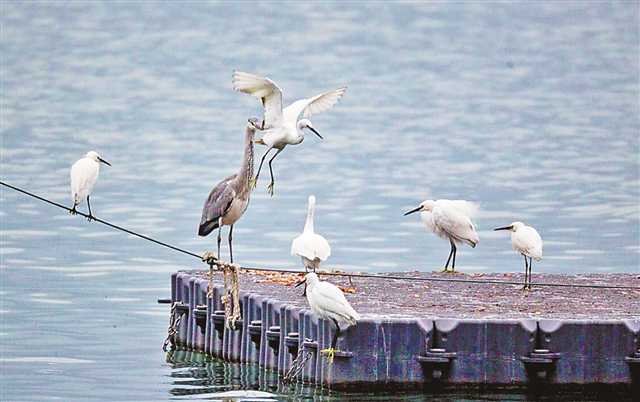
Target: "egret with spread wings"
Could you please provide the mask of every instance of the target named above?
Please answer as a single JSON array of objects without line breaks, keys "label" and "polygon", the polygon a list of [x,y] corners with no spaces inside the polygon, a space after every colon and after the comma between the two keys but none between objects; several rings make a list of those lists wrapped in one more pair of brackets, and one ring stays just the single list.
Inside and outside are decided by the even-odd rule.
[{"label": "egret with spread wings", "polygon": [[347,87],[343,87],[308,98],[299,100],[283,109],[282,91],[273,81],[268,78],[244,72],[236,71],[233,75],[233,88],[238,91],[253,95],[261,100],[264,111],[264,117],[260,129],[264,131],[263,137],[255,142],[267,146],[267,150],[262,157],[256,176],[253,182],[254,187],[257,182],[261,169],[266,157],[273,148],[277,150],[268,162],[271,177],[271,181],[267,188],[268,192],[273,196],[274,188],[274,180],[272,168],[272,162],[287,145],[298,145],[304,140],[304,130],[308,129],[322,139],[323,138],[314,127],[308,117],[332,108],[345,93]]}]

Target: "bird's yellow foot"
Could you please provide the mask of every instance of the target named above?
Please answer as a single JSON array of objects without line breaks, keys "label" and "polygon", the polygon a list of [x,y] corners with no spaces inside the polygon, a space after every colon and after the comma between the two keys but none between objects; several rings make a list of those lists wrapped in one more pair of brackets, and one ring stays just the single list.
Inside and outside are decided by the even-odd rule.
[{"label": "bird's yellow foot", "polygon": [[448,272],[448,267],[443,268],[440,272],[443,273],[448,273],[449,271]]},{"label": "bird's yellow foot", "polygon": [[211,251],[207,251],[202,254],[202,261],[208,264],[214,264],[217,259],[216,255],[212,252]]},{"label": "bird's yellow foot", "polygon": [[273,182],[271,183],[267,186],[267,191],[270,195],[271,196],[275,195],[274,194],[274,184]]},{"label": "bird's yellow foot", "polygon": [[336,350],[337,349],[330,348],[326,348],[328,349],[322,349],[320,352],[321,354],[326,356],[327,358],[327,362],[332,365]]},{"label": "bird's yellow foot", "polygon": [[257,179],[254,177],[252,177],[249,181],[249,188],[252,189],[252,190],[256,188],[257,184]]},{"label": "bird's yellow foot", "polygon": [[90,214],[87,218],[87,221],[92,222],[90,221],[95,220],[95,218],[91,215]]},{"label": "bird's yellow foot", "polygon": [[77,215],[77,209],[76,211],[75,206],[73,209],[69,210],[69,214],[72,215]]}]

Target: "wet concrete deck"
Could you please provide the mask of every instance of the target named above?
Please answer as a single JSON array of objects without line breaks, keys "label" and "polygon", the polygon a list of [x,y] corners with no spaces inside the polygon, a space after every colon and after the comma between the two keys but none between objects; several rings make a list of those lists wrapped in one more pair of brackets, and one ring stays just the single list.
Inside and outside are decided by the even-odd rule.
[{"label": "wet concrete deck", "polygon": [[[325,280],[342,287],[350,303],[360,314],[393,317],[416,316],[433,316],[443,318],[517,319],[522,318],[579,319],[638,319],[640,315],[640,290],[535,286],[529,291],[522,290],[522,285],[483,284],[451,282],[434,282],[368,278],[349,278],[342,276],[320,275],[321,280]],[[273,298],[293,306],[304,308],[307,304],[300,288],[295,288],[294,284],[302,278],[302,274],[284,274],[265,271],[242,271],[240,275],[240,291]],[[533,283],[590,284],[613,286],[629,286],[640,287],[640,275],[624,273],[592,273],[580,275],[540,274],[533,276]],[[487,274],[395,272],[386,275],[443,279],[447,278],[481,280],[519,282],[523,280],[523,274],[501,273]],[[185,271],[196,277],[207,278],[207,271]],[[223,276],[216,272],[215,284],[220,284]]]}]

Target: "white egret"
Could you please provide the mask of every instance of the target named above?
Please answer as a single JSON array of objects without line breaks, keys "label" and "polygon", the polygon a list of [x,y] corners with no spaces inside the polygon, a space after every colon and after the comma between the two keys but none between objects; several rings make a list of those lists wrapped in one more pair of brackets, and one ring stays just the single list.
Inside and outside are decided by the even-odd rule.
[{"label": "white egret", "polygon": [[316,199],[314,195],[308,196],[308,211],[305,226],[302,234],[294,239],[291,246],[291,254],[297,256],[301,257],[305,270],[311,270],[315,273],[321,262],[326,260],[330,256],[331,252],[330,245],[324,237],[314,232],[314,215]]},{"label": "white egret", "polygon": [[234,90],[253,95],[261,100],[264,111],[264,117],[260,129],[265,131],[263,137],[255,142],[267,146],[267,150],[262,157],[257,173],[252,186],[256,185],[263,163],[267,155],[273,149],[278,150],[269,161],[271,180],[267,190],[272,196],[274,191],[274,181],[272,167],[272,162],[287,145],[298,145],[304,140],[304,129],[308,129],[322,139],[322,137],[313,126],[308,117],[332,108],[345,93],[347,87],[343,87],[308,98],[299,100],[283,109],[282,91],[273,81],[268,78],[244,72],[235,71],[232,80]]},{"label": "white egret", "polygon": [[340,289],[331,283],[324,281],[320,281],[316,273],[310,272],[305,275],[305,279],[295,286],[305,283],[307,288],[306,297],[309,304],[313,312],[320,317],[333,321],[336,329],[330,348],[321,350],[321,353],[327,355],[330,362],[332,362],[336,349],[337,340],[341,332],[341,324],[347,328],[353,325],[361,318],[348,302]]},{"label": "white egret", "polygon": [[405,213],[404,216],[417,212],[421,212],[421,218],[427,229],[431,231],[440,237],[449,240],[451,249],[443,272],[448,272],[448,264],[452,260],[451,272],[455,272],[455,261],[458,244],[465,243],[474,248],[479,242],[479,238],[475,226],[471,220],[478,209],[477,204],[462,200],[443,200],[427,200],[423,202],[416,208]]},{"label": "white egret", "polygon": [[86,197],[89,213],[88,219],[90,222],[93,218],[90,205],[90,196],[92,192],[99,175],[100,167],[100,162],[110,166],[112,165],[105,160],[95,151],[90,151],[82,158],[75,162],[72,166],[70,171],[71,187],[71,196],[73,204],[70,214],[75,215],[77,212],[76,208]]},{"label": "white egret", "polygon": [[[513,249],[524,257],[525,266],[524,289],[531,289],[531,278],[532,258],[539,262],[542,258],[542,254],[543,242],[538,232],[533,227],[528,226],[521,222],[513,222],[512,224],[507,226],[496,228],[493,230],[507,230],[511,231],[511,240]],[[527,265],[527,256],[529,260]]]},{"label": "white egret", "polygon": [[[220,259],[220,247],[222,238],[221,234],[222,226],[226,225],[230,226],[228,237],[230,260],[233,264],[232,241],[233,224],[238,221],[248,207],[251,190],[249,184],[253,174],[253,160],[254,154],[253,141],[257,125],[257,119],[253,118],[248,120],[245,133],[243,162],[239,172],[228,177],[219,182],[210,193],[204,205],[198,232],[199,236],[205,236],[218,227],[217,248],[217,258]],[[203,255],[203,261],[213,257],[208,252]]]}]

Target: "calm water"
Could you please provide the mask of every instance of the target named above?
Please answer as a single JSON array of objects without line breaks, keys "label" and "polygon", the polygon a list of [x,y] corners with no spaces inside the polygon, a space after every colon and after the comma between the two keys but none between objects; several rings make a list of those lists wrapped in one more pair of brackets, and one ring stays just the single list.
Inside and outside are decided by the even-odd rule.
[{"label": "calm water", "polygon": [[[481,3],[380,5],[320,3],[308,4],[128,3],[32,3],[1,1],[1,179],[69,205],[68,168],[88,150],[95,149],[114,165],[103,169],[91,203],[97,216],[199,253],[213,246],[214,240],[195,236],[203,201],[214,183],[239,168],[245,119],[260,112],[257,100],[230,90],[233,69],[266,73],[285,90],[285,102],[348,84],[347,96],[331,111],[312,118],[325,140],[310,136],[299,146],[287,148],[275,161],[276,196],[267,196],[265,174],[234,234],[236,258],[243,265],[297,267],[299,260],[289,255],[290,241],[303,227],[307,195],[317,195],[316,229],[331,241],[333,254],[329,266],[365,271],[430,270],[441,267],[449,251],[446,242],[424,232],[417,216],[403,217],[402,213],[426,198],[463,198],[480,202],[480,247],[460,249],[458,267],[462,272],[521,271],[521,260],[511,251],[507,236],[490,229],[520,219],[536,226],[545,240],[545,258],[535,272],[635,272],[640,265],[639,15],[637,2],[515,3],[487,6]],[[1,188],[0,341],[0,400],[158,400],[212,397],[212,393],[247,386],[286,395],[288,391],[224,376],[233,368],[217,363],[168,360],[159,349],[166,330],[167,310],[154,301],[169,294],[169,272],[199,264],[191,258],[108,229]],[[321,398],[326,392],[304,388],[295,394]]]}]

